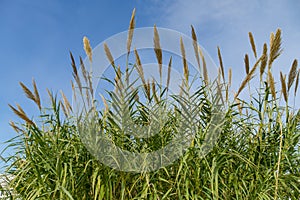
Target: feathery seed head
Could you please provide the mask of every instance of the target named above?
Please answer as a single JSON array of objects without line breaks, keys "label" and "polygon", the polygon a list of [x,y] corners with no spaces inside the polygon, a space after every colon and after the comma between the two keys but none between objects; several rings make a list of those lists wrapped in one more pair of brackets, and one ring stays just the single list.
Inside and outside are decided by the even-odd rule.
[{"label": "feathery seed head", "polygon": [[293,62],[292,66],[289,73],[288,80],[288,91],[289,91],[291,87],[295,80],[297,73],[297,68],[298,62],[296,58]]},{"label": "feathery seed head", "polygon": [[86,54],[88,57],[91,63],[92,61],[92,50],[89,39],[85,36],[83,38],[84,49],[86,53]]},{"label": "feathery seed head", "polygon": [[255,58],[257,58],[256,48],[254,40],[254,38],[251,32],[247,33],[249,34],[250,43],[254,54]]}]

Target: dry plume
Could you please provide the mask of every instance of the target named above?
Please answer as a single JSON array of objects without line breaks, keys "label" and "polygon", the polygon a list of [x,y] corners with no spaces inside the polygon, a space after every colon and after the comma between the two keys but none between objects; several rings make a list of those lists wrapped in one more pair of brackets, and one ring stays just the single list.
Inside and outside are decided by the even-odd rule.
[{"label": "dry plume", "polygon": [[249,62],[249,58],[248,54],[245,54],[244,60],[245,66],[246,75],[247,74],[249,74],[249,69],[250,67]]},{"label": "dry plume", "polygon": [[183,64],[184,74],[185,79],[187,82],[188,84],[188,81],[189,71],[187,62],[186,57],[185,49],[184,44],[181,36],[180,41],[180,45],[182,57]]},{"label": "dry plume", "polygon": [[153,77],[152,82],[152,90],[155,101],[157,104],[159,101],[159,100],[156,93],[156,90],[155,81]]},{"label": "dry plume", "polygon": [[280,78],[282,89],[283,96],[286,103],[288,100],[288,96],[286,84],[285,79],[286,79],[285,75],[284,77],[281,71],[280,74]]},{"label": "dry plume", "polygon": [[198,43],[196,34],[193,26],[191,24],[191,31],[193,42],[194,51],[198,66],[199,70],[200,68],[200,60],[199,56]]},{"label": "dry plume", "polygon": [[297,73],[296,81],[295,85],[294,94],[296,96],[299,82],[299,80],[300,68]]},{"label": "dry plume", "polygon": [[80,63],[82,75],[85,81],[85,83],[88,83],[88,75],[83,61],[81,55],[80,58]]},{"label": "dry plume", "polygon": [[241,85],[238,90],[238,91],[235,96],[235,100],[237,97],[240,93],[245,87],[248,82],[254,77],[254,73],[257,68],[257,67],[259,63],[260,62],[261,62],[262,57],[259,57],[261,58],[257,60],[255,64],[251,70],[247,75],[243,81],[242,81]]},{"label": "dry plume", "polygon": [[21,82],[19,82],[19,83],[27,97],[35,102],[35,97],[33,93]]},{"label": "dry plume", "polygon": [[24,111],[20,106],[20,105],[17,104],[18,109],[15,108],[9,104],[9,106],[15,114],[26,122],[30,125],[35,125],[33,121],[29,119],[27,115],[26,115]]},{"label": "dry plume", "polygon": [[268,70],[268,82],[270,86],[271,93],[273,97],[274,100],[276,100],[276,94],[275,85],[274,78],[271,72],[271,70]]},{"label": "dry plume", "polygon": [[38,90],[36,84],[35,80],[33,78],[32,82],[34,89],[35,102],[38,106],[39,110],[41,110],[41,102]]},{"label": "dry plume", "polygon": [[132,42],[133,34],[135,26],[135,7],[132,12],[131,18],[128,30],[127,45],[127,58],[129,55],[130,51]]},{"label": "dry plume", "polygon": [[159,64],[159,70],[160,80],[162,76],[162,50],[160,44],[160,40],[159,35],[155,24],[154,26],[154,49],[158,64]]},{"label": "dry plume", "polygon": [[277,57],[282,53],[281,42],[281,29],[277,29],[275,36],[273,37],[271,33],[271,38],[270,51],[268,67],[271,68],[272,64]]},{"label": "dry plume", "polygon": [[172,56],[171,56],[169,61],[168,68],[167,82],[167,88],[169,88],[170,78],[171,78],[170,75],[171,77],[171,72],[172,60]]},{"label": "dry plume", "polygon": [[257,58],[256,48],[254,40],[254,38],[251,32],[247,33],[249,34],[249,38],[253,53],[254,53],[255,58]]},{"label": "dry plume", "polygon": [[228,75],[228,82],[229,88],[231,86],[232,82],[232,68],[229,68]]},{"label": "dry plume", "polygon": [[264,73],[265,69],[267,65],[268,56],[267,53],[267,45],[268,44],[264,43],[263,50],[262,59],[260,67],[260,81],[262,81],[262,77]]},{"label": "dry plume", "polygon": [[104,49],[106,56],[108,59],[111,65],[114,67],[115,65],[113,57],[107,44],[105,42],[104,44]]},{"label": "dry plume", "polygon": [[10,121],[9,124],[15,131],[19,133],[19,132],[23,132],[23,130],[18,127],[13,121]]},{"label": "dry plume", "polygon": [[293,62],[293,63],[288,76],[288,91],[289,91],[291,87],[295,80],[297,73],[297,69],[298,63],[296,58]]},{"label": "dry plume", "polygon": [[70,103],[67,98],[63,92],[64,91],[60,91],[61,93],[61,95],[63,99],[63,104],[65,105],[65,109],[66,108],[68,113],[73,110],[72,109],[72,108]]},{"label": "dry plume", "polygon": [[145,88],[146,82],[144,76],[144,74],[142,64],[138,53],[136,49],[134,49],[134,51],[136,59],[136,68],[139,75],[141,79],[144,86]]},{"label": "dry plume", "polygon": [[202,60],[203,68],[203,75],[205,84],[207,85],[209,81],[208,73],[206,65],[206,62],[202,51],[200,47],[198,45],[198,49]]},{"label": "dry plume", "polygon": [[84,49],[86,53],[86,54],[88,57],[91,63],[92,61],[92,50],[89,39],[85,36],[83,38]]},{"label": "dry plume", "polygon": [[220,49],[218,46],[218,54],[219,62],[221,70],[221,74],[224,82],[225,82],[225,78],[224,69],[222,58]]}]

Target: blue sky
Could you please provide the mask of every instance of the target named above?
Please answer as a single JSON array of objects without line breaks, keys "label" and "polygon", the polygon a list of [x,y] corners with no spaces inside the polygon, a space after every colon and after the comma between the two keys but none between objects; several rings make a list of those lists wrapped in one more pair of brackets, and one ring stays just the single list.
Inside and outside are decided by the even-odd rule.
[{"label": "blue sky", "polygon": [[[36,0],[0,0],[0,86],[0,143],[14,136],[14,132],[8,125],[9,120],[18,120],[6,105],[19,103],[30,117],[37,114],[35,105],[25,97],[19,85],[19,80],[31,87],[32,77],[36,80],[44,106],[48,101],[46,87],[57,93],[62,90],[71,98],[70,82],[72,78],[69,54],[71,50],[75,57],[85,56],[82,46],[82,36],[88,36],[93,47],[112,35],[127,30],[132,10],[136,7],[136,27],[143,27],[156,25],[160,27],[170,28],[190,35],[190,25],[193,24],[197,32],[199,42],[208,52],[217,63],[217,46],[220,46],[224,62],[226,68],[232,67],[234,81],[237,86],[245,75],[243,61],[244,54],[248,52],[253,62],[253,58],[248,40],[248,31],[253,32],[259,54],[264,42],[268,42],[270,33],[275,32],[278,27],[282,28],[284,53],[274,65],[274,75],[277,80],[280,70],[287,73],[294,58],[300,59],[300,12],[300,1],[294,0],[287,1],[283,0],[254,0],[250,1],[232,0],[221,1],[201,0],[112,0],[90,1],[77,0],[73,1],[46,0],[42,1]],[[0,144],[0,150],[5,146]],[[295,99],[300,100],[299,96]]]}]

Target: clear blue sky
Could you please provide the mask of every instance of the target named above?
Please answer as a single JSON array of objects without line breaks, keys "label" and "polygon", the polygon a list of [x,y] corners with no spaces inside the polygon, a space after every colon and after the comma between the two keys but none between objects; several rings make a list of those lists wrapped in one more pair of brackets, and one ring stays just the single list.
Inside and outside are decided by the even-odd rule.
[{"label": "clear blue sky", "polygon": [[[190,34],[190,25],[193,24],[197,32],[200,44],[204,47],[217,63],[217,54],[216,47],[220,45],[223,55],[224,63],[227,68],[232,66],[234,80],[238,85],[244,75],[243,59],[244,53],[249,52],[253,61],[247,33],[252,31],[260,54],[264,42],[268,42],[270,32],[274,32],[279,26],[283,32],[283,42],[284,52],[281,58],[274,66],[274,73],[277,79],[280,70],[287,73],[294,58],[300,59],[300,51],[300,1],[294,0],[287,1],[283,0],[254,0],[250,1],[232,0],[221,1],[199,0],[114,0],[89,1],[77,0],[72,1],[50,0],[0,0],[0,95],[0,143],[3,142],[15,135],[14,131],[8,126],[9,120],[18,120],[6,105],[19,103],[30,116],[34,116],[36,108],[24,95],[18,83],[20,80],[30,87],[32,78],[35,78],[45,105],[48,101],[46,87],[58,93],[62,89],[71,99],[70,80],[72,79],[69,52],[72,51],[75,56],[85,56],[82,46],[82,38],[86,35],[91,40],[91,45],[95,46],[108,37],[127,29],[133,8],[136,8],[137,27],[153,26],[154,22],[158,26],[177,30],[186,34]],[[5,146],[0,144],[0,151]]]}]

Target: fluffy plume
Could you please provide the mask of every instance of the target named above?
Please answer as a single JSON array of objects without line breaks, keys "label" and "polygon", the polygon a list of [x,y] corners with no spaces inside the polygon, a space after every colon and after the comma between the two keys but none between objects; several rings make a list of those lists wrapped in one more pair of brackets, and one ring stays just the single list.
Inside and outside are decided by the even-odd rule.
[{"label": "fluffy plume", "polygon": [[139,75],[141,79],[144,86],[145,88],[146,82],[144,76],[144,74],[142,64],[138,53],[136,49],[134,49],[134,51],[136,59],[136,68]]},{"label": "fluffy plume", "polygon": [[74,58],[71,52],[69,52],[70,54],[71,61],[71,65],[73,69],[73,74],[74,78],[76,76],[78,76],[77,68],[75,62]]},{"label": "fluffy plume", "polygon": [[81,55],[80,57],[80,61],[81,71],[84,79],[87,84],[88,82],[88,75],[83,61]]},{"label": "fluffy plume", "polygon": [[270,53],[269,58],[270,56],[269,60],[268,67],[271,68],[272,64],[277,57],[282,53],[281,42],[281,29],[277,29],[275,36],[273,36],[271,35]]},{"label": "fluffy plume", "polygon": [[17,104],[18,109],[15,108],[9,104],[9,106],[13,111],[16,115],[22,119],[30,125],[35,125],[33,121],[31,121],[25,113],[24,110],[20,107],[21,106]]},{"label": "fluffy plume", "polygon": [[103,95],[100,94],[101,97],[105,107],[105,112],[108,112],[109,111],[109,107],[106,100]]},{"label": "fluffy plume", "polygon": [[156,103],[160,102],[159,101],[159,100],[156,93],[156,90],[155,81],[153,77],[152,82],[152,89],[154,98]]},{"label": "fluffy plume", "polygon": [[92,61],[92,50],[89,39],[85,36],[83,38],[84,49],[86,53],[86,54],[88,57],[91,63]]},{"label": "fluffy plume", "polygon": [[123,86],[122,84],[121,77],[122,79],[122,75],[121,70],[119,65],[116,72],[115,80],[116,92],[119,92]]},{"label": "fluffy plume", "polygon": [[162,76],[162,50],[160,44],[160,40],[159,35],[155,24],[154,26],[154,49],[155,53],[159,66],[159,70],[160,80]]},{"label": "fluffy plume", "polygon": [[74,57],[73,56],[71,52],[70,53],[71,63],[73,70],[73,76],[80,91],[81,94],[82,92],[82,85],[78,74],[77,67],[75,63]]},{"label": "fluffy plume", "polygon": [[128,30],[127,45],[127,58],[129,55],[132,42],[133,34],[135,26],[135,7],[132,12],[131,18]]},{"label": "fluffy plume", "polygon": [[63,92],[64,91],[60,91],[61,93],[61,95],[63,99],[63,103],[65,107],[68,114],[69,114],[70,111],[72,111],[72,108],[70,103],[67,98]]},{"label": "fluffy plume", "polygon": [[38,90],[36,84],[35,80],[33,78],[32,82],[34,90],[35,102],[38,106],[39,110],[41,110],[41,102]]},{"label": "fluffy plume", "polygon": [[76,94],[75,87],[73,82],[71,79],[71,86],[73,94],[73,95],[75,102],[77,97]]},{"label": "fluffy plume", "polygon": [[202,51],[200,47],[198,45],[198,49],[202,60],[203,68],[203,75],[205,84],[207,85],[209,80],[208,75],[207,67],[206,66],[206,62]]},{"label": "fluffy plume", "polygon": [[188,84],[188,78],[189,74],[188,65],[187,63],[185,49],[184,44],[181,36],[180,41],[180,45],[182,57],[183,64],[184,74],[185,79],[187,82]]},{"label": "fluffy plume", "polygon": [[221,74],[224,82],[225,82],[225,78],[224,69],[222,58],[220,49],[218,46],[218,54],[219,62],[221,70]]},{"label": "fluffy plume", "polygon": [[245,66],[245,70],[247,75],[249,72],[250,65],[249,64],[249,58],[248,54],[245,54],[244,60]]},{"label": "fluffy plume", "polygon": [[275,85],[274,78],[271,72],[271,70],[268,70],[268,83],[270,86],[271,93],[273,97],[274,100],[276,100],[276,94]]},{"label": "fluffy plume", "polygon": [[262,82],[262,77],[264,73],[265,69],[267,65],[268,56],[267,53],[267,45],[268,44],[264,43],[263,50],[262,59],[260,67],[260,79]]},{"label": "fluffy plume", "polygon": [[251,32],[247,33],[249,34],[249,38],[253,53],[254,53],[255,58],[257,58],[256,48],[254,40],[254,38]]},{"label": "fluffy plume", "polygon": [[24,131],[18,127],[13,121],[10,121],[9,124],[16,132],[19,132],[17,133]]},{"label": "fluffy plume", "polygon": [[198,43],[196,34],[193,26],[191,24],[191,31],[193,42],[194,51],[197,62],[199,68],[200,70],[200,61],[198,47]]},{"label": "fluffy plume", "polygon": [[255,64],[251,70],[247,75],[243,81],[242,81],[241,85],[238,90],[238,91],[235,95],[235,100],[237,97],[240,93],[245,87],[248,82],[254,77],[254,73],[257,68],[257,67],[259,63],[260,62],[261,62],[262,57],[259,57],[261,58],[257,60]]},{"label": "fluffy plume", "polygon": [[286,79],[285,75],[284,77],[281,71],[280,74],[280,78],[282,89],[283,96],[286,103],[288,100],[288,96],[286,84],[285,79]]},{"label": "fluffy plume", "polygon": [[41,106],[40,99],[37,89],[36,85],[33,79],[34,93],[33,93],[21,82],[19,83],[27,97],[28,98],[35,102],[36,104],[39,108],[41,111]]},{"label": "fluffy plume", "polygon": [[296,81],[295,86],[294,95],[295,97],[297,92],[299,81],[300,68],[297,73]]},{"label": "fluffy plume", "polygon": [[144,85],[144,87],[146,92],[147,98],[150,102],[151,98],[150,89],[151,91],[150,87],[151,89],[149,78],[146,85]]},{"label": "fluffy plume", "polygon": [[171,56],[169,61],[168,68],[167,82],[167,88],[169,88],[170,78],[171,78],[170,75],[171,77],[171,72],[172,60],[172,56]]},{"label": "fluffy plume", "polygon": [[107,57],[109,61],[112,66],[115,66],[114,60],[109,48],[107,44],[105,42],[104,45],[104,49],[106,56]]},{"label": "fluffy plume", "polygon": [[63,101],[59,101],[59,104],[62,109],[65,116],[66,117],[70,116],[69,115],[69,114],[66,109],[63,103],[61,102]]},{"label": "fluffy plume", "polygon": [[275,36],[273,32],[271,32],[270,37],[270,46],[272,46],[274,41]]},{"label": "fluffy plume", "polygon": [[27,97],[35,102],[35,97],[31,91],[21,82],[19,82],[20,85],[25,93]]},{"label": "fluffy plume", "polygon": [[289,91],[291,87],[295,80],[297,73],[297,67],[298,63],[296,58],[293,62],[292,66],[289,73],[288,80],[288,91]]},{"label": "fluffy plume", "polygon": [[232,82],[232,68],[229,68],[228,77],[228,82],[229,88],[231,86]]}]

